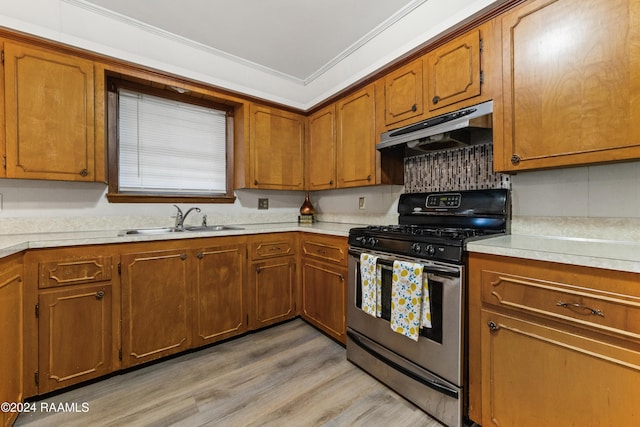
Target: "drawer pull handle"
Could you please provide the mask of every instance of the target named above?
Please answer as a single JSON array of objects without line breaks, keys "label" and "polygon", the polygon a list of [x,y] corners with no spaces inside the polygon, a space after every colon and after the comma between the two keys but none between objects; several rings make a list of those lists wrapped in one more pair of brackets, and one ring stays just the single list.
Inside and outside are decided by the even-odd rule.
[{"label": "drawer pull handle", "polygon": [[604,317],[604,313],[600,310],[591,308],[578,303],[568,303],[560,301],[556,305],[560,307],[566,308],[580,314],[589,314]]},{"label": "drawer pull handle", "polygon": [[105,295],[104,291],[100,290],[101,291],[96,292],[96,295],[95,296],[97,300],[101,300],[104,296]]}]

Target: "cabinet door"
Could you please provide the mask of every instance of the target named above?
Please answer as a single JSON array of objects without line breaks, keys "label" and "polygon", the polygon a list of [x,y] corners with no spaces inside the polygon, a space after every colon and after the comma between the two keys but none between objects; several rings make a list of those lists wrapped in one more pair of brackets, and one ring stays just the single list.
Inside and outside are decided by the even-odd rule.
[{"label": "cabinet door", "polygon": [[4,58],[5,76],[6,152],[6,173],[9,178],[43,179],[77,181],[95,181],[94,90],[94,69],[91,61],[43,50],[12,42],[5,42]]},{"label": "cabinet door", "polygon": [[481,92],[480,43],[480,30],[474,30],[436,49],[428,54],[425,59],[427,68],[426,90],[428,109],[434,111],[452,104],[478,96]]},{"label": "cabinet door", "polygon": [[335,105],[331,105],[315,113],[308,118],[306,149],[306,189],[313,190],[331,189],[336,187],[336,122]]},{"label": "cabinet door", "polygon": [[372,185],[376,183],[375,169],[376,165],[376,151],[375,146],[378,137],[375,133],[375,107],[374,86],[370,85],[343,99],[337,103],[337,132],[338,148],[337,167],[339,188]]},{"label": "cabinet door", "polygon": [[121,256],[122,272],[122,342],[123,366],[127,367],[188,349],[191,345],[191,323],[190,302],[191,296],[188,255],[184,249],[125,254]]},{"label": "cabinet door", "polygon": [[423,64],[421,59],[409,64],[391,73],[385,77],[385,125],[391,125],[407,119],[415,117],[420,117],[424,111],[423,88]]},{"label": "cabinet door", "polygon": [[483,310],[481,335],[482,345],[482,388],[483,426],[503,426],[634,425],[640,416],[640,408],[637,404],[637,397],[640,393],[640,353],[635,346],[627,348],[546,326]]},{"label": "cabinet door", "polygon": [[269,325],[295,317],[296,313],[295,276],[294,278],[295,263],[293,257],[282,257],[263,262],[254,263],[250,271],[250,287],[252,306],[250,322],[253,328],[257,328]]},{"label": "cabinet door", "polygon": [[586,3],[579,0],[541,0],[528,2],[502,16],[504,117],[501,123],[496,123],[494,134],[496,171],[512,171],[620,160],[640,157],[640,111],[637,107],[637,100],[640,96],[640,29],[636,18],[640,12],[640,2],[627,0],[593,1]]},{"label": "cabinet door", "polygon": [[[23,349],[24,313],[23,307],[24,283],[22,279],[22,263],[5,262],[0,263],[2,270],[0,274],[0,396],[0,402],[21,402],[23,398],[23,359],[24,355]],[[13,413],[0,411],[0,420],[2,427],[11,425],[19,413]]]},{"label": "cabinet door", "polygon": [[247,309],[245,298],[244,288],[246,249],[245,245],[223,245],[221,246],[212,246],[197,251],[196,258],[194,300],[194,327],[193,346],[195,347],[220,340],[247,331]]},{"label": "cabinet door", "polygon": [[337,340],[346,343],[346,285],[347,269],[340,266],[305,260],[302,269],[302,316]]},{"label": "cabinet door", "polygon": [[112,372],[112,357],[114,342],[114,335],[112,317],[112,284],[107,283],[87,286],[73,286],[50,291],[42,291],[39,296],[39,392],[44,393],[104,375]]},{"label": "cabinet door", "polygon": [[304,178],[303,174],[304,124],[304,118],[299,115],[255,105],[251,105],[250,126],[251,165],[252,177],[251,188],[294,190],[302,190]]}]

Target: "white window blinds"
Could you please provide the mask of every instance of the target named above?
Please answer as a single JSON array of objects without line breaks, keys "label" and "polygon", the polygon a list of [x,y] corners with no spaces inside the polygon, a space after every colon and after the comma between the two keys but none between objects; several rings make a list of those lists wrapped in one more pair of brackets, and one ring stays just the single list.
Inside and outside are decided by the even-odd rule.
[{"label": "white window blinds", "polygon": [[222,111],[126,90],[121,88],[119,92],[119,192],[144,193],[214,195],[226,193],[226,143],[227,127],[226,113]]}]

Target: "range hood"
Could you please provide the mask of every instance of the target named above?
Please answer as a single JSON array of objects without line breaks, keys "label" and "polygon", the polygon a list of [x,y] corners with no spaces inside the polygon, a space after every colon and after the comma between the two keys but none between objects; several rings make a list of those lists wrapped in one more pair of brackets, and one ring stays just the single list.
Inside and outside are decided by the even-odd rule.
[{"label": "range hood", "polygon": [[451,149],[492,141],[492,121],[493,101],[487,102],[432,118],[410,125],[383,133],[380,142],[375,148],[381,151],[401,151],[406,156],[417,155],[426,152]]}]

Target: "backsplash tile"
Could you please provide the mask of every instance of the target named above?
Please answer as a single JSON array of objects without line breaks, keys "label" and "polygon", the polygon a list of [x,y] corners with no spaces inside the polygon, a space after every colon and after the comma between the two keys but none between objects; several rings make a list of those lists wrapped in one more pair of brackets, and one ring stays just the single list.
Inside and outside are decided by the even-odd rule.
[{"label": "backsplash tile", "polygon": [[442,151],[406,158],[404,163],[405,183],[405,189],[407,193],[444,191],[467,190],[495,188],[511,188],[511,179],[509,175],[493,172],[493,147],[492,143],[488,143],[446,151]]}]

